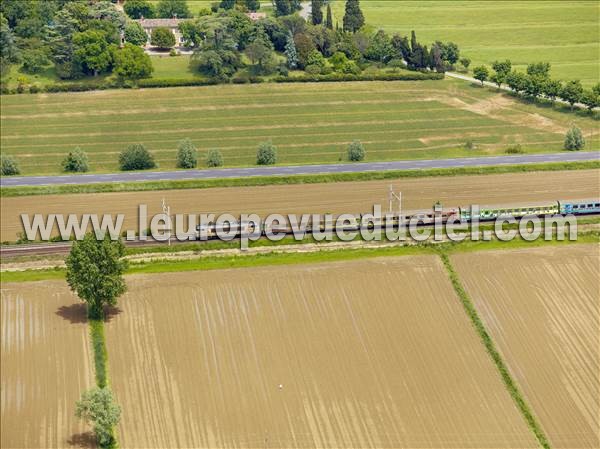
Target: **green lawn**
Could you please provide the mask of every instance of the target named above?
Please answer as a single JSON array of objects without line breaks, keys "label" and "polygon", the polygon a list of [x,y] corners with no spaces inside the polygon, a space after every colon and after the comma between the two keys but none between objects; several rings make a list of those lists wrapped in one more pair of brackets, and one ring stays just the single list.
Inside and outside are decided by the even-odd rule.
[{"label": "green lawn", "polygon": [[[202,157],[209,148],[220,148],[227,166],[254,165],[257,146],[262,141],[271,140],[278,148],[279,164],[334,163],[344,159],[348,143],[358,138],[366,145],[368,161],[439,158],[502,154],[510,144],[520,143],[526,152],[561,151],[565,129],[574,121],[582,128],[588,138],[588,148],[598,148],[598,135],[589,137],[597,128],[597,122],[587,115],[562,112],[552,108],[523,103],[493,89],[482,89],[458,80],[439,81],[303,84],[223,85],[219,86],[134,90],[115,90],[90,93],[70,93],[3,96],[1,108],[1,152],[16,156],[24,174],[59,173],[61,159],[77,145],[89,154],[93,171],[113,171],[117,169],[118,154],[129,144],[141,142],[150,147],[162,169],[174,168],[177,142],[187,136],[199,147]],[[465,142],[473,141],[475,149],[464,149]]]},{"label": "green lawn", "polygon": [[[363,0],[361,4],[368,25],[409,36],[414,28],[420,41],[428,45],[435,40],[454,41],[460,46],[462,53],[473,60],[473,65],[488,64],[497,59],[510,59],[519,68],[524,68],[528,62],[549,61],[552,65],[552,76],[559,79],[580,79],[587,87],[600,80],[600,34],[598,26],[600,19],[600,1],[476,1],[396,1]],[[344,1],[334,0],[334,19],[342,23]]]}]

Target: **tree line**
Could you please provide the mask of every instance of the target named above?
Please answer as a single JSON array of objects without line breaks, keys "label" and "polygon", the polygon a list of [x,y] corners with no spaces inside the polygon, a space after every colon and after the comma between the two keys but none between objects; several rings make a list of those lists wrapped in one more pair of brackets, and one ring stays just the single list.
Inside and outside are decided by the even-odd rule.
[{"label": "tree line", "polygon": [[569,104],[573,110],[575,104],[580,103],[584,104],[590,112],[600,106],[600,82],[590,89],[585,89],[579,80],[573,80],[564,82],[550,78],[551,63],[545,62],[540,62],[528,64],[525,73],[514,70],[510,60],[492,62],[492,73],[486,65],[477,66],[473,70],[474,78],[480,81],[483,86],[486,81],[494,82],[500,89],[504,84],[517,94],[534,100],[545,97],[554,103],[558,98]]},{"label": "tree line", "polygon": [[[144,144],[132,144],[125,148],[119,155],[119,168],[123,171],[144,170],[157,168],[157,164],[151,151]],[[186,138],[178,142],[176,157],[176,167],[182,169],[192,169],[198,167],[199,153],[198,149],[191,140]],[[82,173],[90,170],[88,154],[78,147],[68,154],[61,164],[62,171],[74,173]],[[256,156],[256,165],[273,165],[277,163],[277,149],[270,140],[258,144]],[[11,156],[3,154],[0,157],[0,171],[3,176],[9,176],[21,174],[17,161]],[[364,146],[358,141],[354,141],[347,148],[347,161],[356,162],[364,160],[366,153]],[[224,157],[219,149],[209,149],[205,156],[205,164],[209,169],[224,166]]]}]

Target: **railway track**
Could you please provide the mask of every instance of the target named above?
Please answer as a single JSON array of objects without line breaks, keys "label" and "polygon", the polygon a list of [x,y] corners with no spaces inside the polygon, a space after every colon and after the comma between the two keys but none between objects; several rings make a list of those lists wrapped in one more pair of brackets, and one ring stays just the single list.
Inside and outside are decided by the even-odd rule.
[{"label": "railway track", "polygon": [[[0,259],[4,261],[23,256],[34,256],[55,255],[68,254],[72,245],[72,241],[67,242],[40,243],[22,244],[0,245]],[[124,241],[125,247],[136,248],[145,248],[168,245],[166,242],[158,241],[149,238],[149,240],[143,241],[139,240],[129,241]],[[196,243],[201,245],[215,240],[213,238],[208,240],[199,240],[185,241],[171,240],[171,246],[176,246],[185,244]],[[600,213],[594,214],[581,215],[582,218],[600,218]],[[433,224],[421,224],[420,227],[433,227]],[[486,222],[482,220],[481,227],[486,226]],[[231,241],[240,241],[239,236]],[[291,235],[291,231],[285,233]]]}]

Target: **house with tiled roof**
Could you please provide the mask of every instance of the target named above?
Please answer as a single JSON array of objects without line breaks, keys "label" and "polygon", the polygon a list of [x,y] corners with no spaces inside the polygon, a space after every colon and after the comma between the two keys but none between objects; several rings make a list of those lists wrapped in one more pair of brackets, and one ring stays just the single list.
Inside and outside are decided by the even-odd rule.
[{"label": "house with tiled roof", "polygon": [[179,24],[186,19],[179,19],[175,18],[165,19],[164,18],[158,19],[148,19],[142,18],[137,20],[148,36],[148,45],[151,40],[152,32],[157,28],[167,28],[173,33],[175,37],[176,47],[183,46],[184,39],[179,29]]}]

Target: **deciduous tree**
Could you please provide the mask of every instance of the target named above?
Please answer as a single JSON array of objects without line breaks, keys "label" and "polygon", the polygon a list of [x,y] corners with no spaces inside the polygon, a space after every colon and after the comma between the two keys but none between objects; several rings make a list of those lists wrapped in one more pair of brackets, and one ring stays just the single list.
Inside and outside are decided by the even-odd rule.
[{"label": "deciduous tree", "polygon": [[103,32],[95,30],[90,30],[77,33],[73,36],[74,53],[75,60],[82,68],[86,73],[92,73],[95,77],[101,72],[108,70],[113,61],[112,52],[112,48],[107,41],[107,35]]},{"label": "deciduous tree", "polygon": [[489,75],[489,71],[487,67],[482,65],[483,66],[478,66],[473,69],[474,78],[480,81],[482,86],[483,86],[485,81],[488,79]]},{"label": "deciduous tree", "polygon": [[120,78],[126,80],[137,80],[150,77],[153,71],[152,63],[150,58],[141,47],[134,45],[130,43],[126,43],[123,48],[116,50],[114,56],[114,73]]},{"label": "deciduous tree", "polygon": [[116,305],[118,298],[127,290],[123,275],[128,263],[122,258],[125,254],[125,247],[118,237],[115,241],[107,234],[103,236],[90,232],[81,239],[74,242],[69,255],[66,259],[66,265],[67,269],[66,280],[72,291],[76,293],[80,299],[86,302],[88,307],[88,316],[93,319],[102,319],[104,315],[104,307],[108,305]]},{"label": "deciduous tree", "polygon": [[257,162],[256,160],[257,165],[274,165],[277,161],[277,153],[276,149],[270,141],[260,143],[257,153]]},{"label": "deciduous tree", "polygon": [[585,145],[585,140],[581,131],[578,127],[574,126],[568,130],[565,137],[564,148],[565,150],[576,151],[584,149]]},{"label": "deciduous tree", "polygon": [[357,162],[365,160],[366,155],[366,151],[363,145],[360,141],[353,141],[348,147],[348,160],[353,162]]},{"label": "deciduous tree", "polygon": [[180,141],[178,145],[177,156],[177,167],[187,169],[195,168],[197,165],[198,156],[198,152],[196,147],[189,138],[184,140]]},{"label": "deciduous tree", "polygon": [[151,45],[157,47],[161,49],[168,49],[173,47],[176,42],[174,34],[166,27],[158,27],[153,30],[151,36]]},{"label": "deciduous tree", "polygon": [[20,170],[16,161],[13,157],[5,154],[0,154],[0,174],[3,176],[9,176],[16,175],[20,174]]},{"label": "deciduous tree", "polygon": [[121,411],[120,407],[114,399],[112,393],[108,387],[100,388],[96,387],[83,393],[81,398],[76,405],[76,416],[93,426],[99,447],[111,447],[114,442],[113,429],[118,423],[120,419]]},{"label": "deciduous tree", "polygon": [[127,42],[137,46],[142,46],[146,45],[148,37],[146,33],[142,27],[139,23],[134,21],[131,21],[126,25],[124,35],[126,43]]},{"label": "deciduous tree", "polygon": [[143,170],[157,167],[152,155],[143,144],[132,144],[120,153],[119,158],[120,168],[125,171],[134,170]]},{"label": "deciduous tree", "polygon": [[512,64],[510,60],[503,61],[494,61],[492,64],[492,69],[496,72],[493,76],[492,81],[498,85],[498,88],[500,88],[502,84],[506,82],[506,79],[512,68]]},{"label": "deciduous tree", "polygon": [[188,18],[193,17],[188,7],[186,0],[160,0],[156,7],[156,16],[162,18]]},{"label": "deciduous tree", "polygon": [[62,167],[65,172],[86,172],[89,170],[89,166],[88,155],[84,152],[77,146],[73,152],[69,152],[65,159],[64,159],[62,163]]},{"label": "deciduous tree", "polygon": [[155,14],[154,7],[146,0],[127,0],[123,6],[125,12],[129,17],[133,19],[148,18],[153,18]]},{"label": "deciduous tree", "polygon": [[566,83],[563,87],[560,94],[561,98],[565,101],[570,104],[572,110],[576,103],[580,101],[583,93],[583,88],[579,80],[574,80]]},{"label": "deciduous tree", "polygon": [[207,166],[213,168],[222,166],[224,163],[224,161],[222,153],[217,149],[210,149],[207,154],[206,162]]}]

